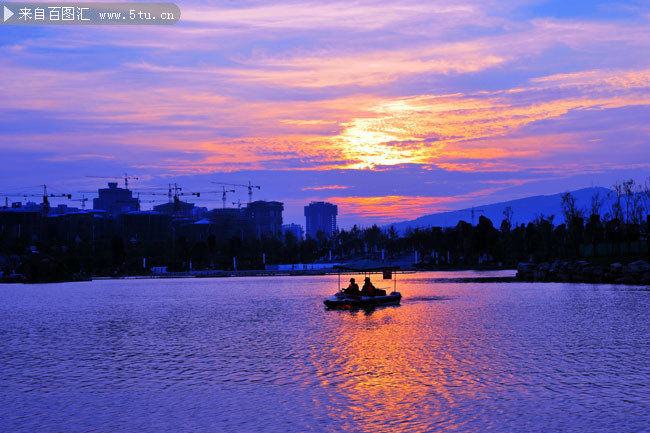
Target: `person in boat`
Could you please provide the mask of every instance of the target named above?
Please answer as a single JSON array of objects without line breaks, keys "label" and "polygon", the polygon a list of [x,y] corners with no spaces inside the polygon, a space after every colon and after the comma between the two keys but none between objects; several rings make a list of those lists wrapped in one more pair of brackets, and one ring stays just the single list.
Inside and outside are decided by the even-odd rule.
[{"label": "person in boat", "polygon": [[361,295],[364,296],[375,296],[375,288],[373,284],[371,282],[369,277],[366,277],[364,281],[364,285],[361,291]]},{"label": "person in boat", "polygon": [[349,286],[344,290],[344,293],[358,296],[360,293],[358,284],[356,283],[354,278],[352,278],[351,277]]}]

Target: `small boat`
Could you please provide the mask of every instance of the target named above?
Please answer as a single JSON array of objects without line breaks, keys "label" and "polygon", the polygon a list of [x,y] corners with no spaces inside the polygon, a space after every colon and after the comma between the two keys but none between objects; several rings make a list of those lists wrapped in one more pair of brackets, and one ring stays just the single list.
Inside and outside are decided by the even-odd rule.
[{"label": "small boat", "polygon": [[325,299],[324,302],[325,306],[330,309],[343,309],[370,308],[379,306],[398,305],[402,297],[401,293],[395,291],[389,294],[381,296],[356,296],[339,292],[332,296]]},{"label": "small boat", "polygon": [[327,309],[347,309],[370,308],[393,305],[399,305],[402,297],[401,293],[396,291],[396,275],[399,267],[387,265],[386,264],[369,260],[364,261],[335,266],[339,271],[338,286],[341,287],[341,271],[358,273],[366,275],[373,274],[382,274],[384,280],[393,279],[394,286],[392,292],[388,293],[382,289],[376,289],[376,296],[359,295],[347,293],[341,288],[338,292],[323,301]]}]

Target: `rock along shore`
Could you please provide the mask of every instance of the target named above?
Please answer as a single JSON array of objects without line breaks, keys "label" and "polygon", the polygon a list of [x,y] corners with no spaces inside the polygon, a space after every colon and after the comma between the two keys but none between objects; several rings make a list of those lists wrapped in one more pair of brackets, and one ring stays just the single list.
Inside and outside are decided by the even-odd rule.
[{"label": "rock along shore", "polygon": [[544,282],[564,282],[597,283],[634,284],[650,285],[650,265],[642,259],[628,264],[615,263],[604,265],[595,265],[585,261],[566,261],[556,260],[552,262],[530,263],[518,263],[516,278],[521,281]]}]

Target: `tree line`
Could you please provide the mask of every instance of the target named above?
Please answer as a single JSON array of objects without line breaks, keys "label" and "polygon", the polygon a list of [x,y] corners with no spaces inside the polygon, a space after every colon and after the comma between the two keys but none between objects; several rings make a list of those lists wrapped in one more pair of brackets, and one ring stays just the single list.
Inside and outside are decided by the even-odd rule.
[{"label": "tree line", "polygon": [[562,215],[538,215],[534,221],[518,224],[512,208],[506,208],[498,225],[481,215],[476,226],[462,220],[454,227],[431,227],[411,228],[400,234],[394,227],[354,227],[339,230],[330,238],[319,232],[315,238],[299,239],[288,231],[280,237],[253,237],[235,236],[227,239],[212,235],[203,240],[193,240],[182,235],[161,241],[135,242],[127,240],[118,232],[101,239],[42,239],[35,246],[16,240],[0,239],[0,248],[5,261],[2,269],[5,275],[11,272],[22,273],[35,280],[59,280],[70,279],[77,275],[118,275],[147,273],[153,267],[166,267],[170,271],[219,269],[230,270],[263,269],[265,264],[287,264],[325,262],[343,262],[361,259],[414,262],[416,251],[419,268],[488,266],[514,267],[518,262],[586,258],[604,260],[613,257],[647,255],[650,248],[648,233],[650,222],[650,178],[643,184],[630,179],[614,185],[610,193],[605,196],[597,193],[591,199],[588,209],[580,208],[571,192],[563,194],[561,201]]},{"label": "tree line", "polygon": [[591,198],[588,209],[579,207],[575,197],[568,191],[561,196],[561,215],[538,215],[532,222],[516,224],[513,209],[507,206],[497,228],[488,217],[480,216],[476,226],[461,220],[455,227],[431,227],[411,228],[401,235],[392,227],[383,230],[376,226],[360,230],[356,225],[350,231],[340,230],[332,240],[320,239],[317,245],[334,250],[336,257],[349,258],[360,255],[377,258],[380,251],[384,251],[384,257],[395,258],[418,251],[419,267],[491,265],[512,267],[522,261],[541,261],[555,259],[576,259],[580,258],[601,259],[646,255],[650,249],[650,239],[648,235],[650,224],[650,177],[645,182],[639,183],[632,179],[615,183],[608,194],[595,193]]}]

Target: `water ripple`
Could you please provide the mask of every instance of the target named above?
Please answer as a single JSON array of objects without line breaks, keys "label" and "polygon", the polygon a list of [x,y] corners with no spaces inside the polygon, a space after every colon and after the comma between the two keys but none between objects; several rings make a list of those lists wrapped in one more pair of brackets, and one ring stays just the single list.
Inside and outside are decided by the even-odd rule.
[{"label": "water ripple", "polygon": [[421,274],[400,278],[399,289],[405,297],[400,307],[361,311],[325,311],[321,302],[338,284],[333,277],[114,281],[56,285],[0,286],[0,431],[245,431],[268,432],[339,431],[362,432],[488,431],[643,432],[650,423],[650,351],[648,343],[650,292],[604,285],[473,283],[435,282],[450,275]]}]

